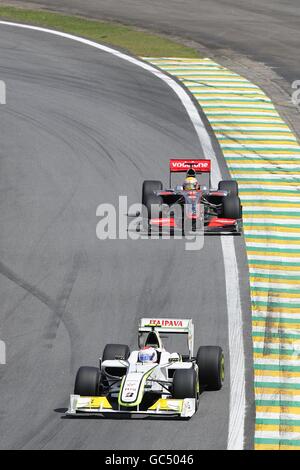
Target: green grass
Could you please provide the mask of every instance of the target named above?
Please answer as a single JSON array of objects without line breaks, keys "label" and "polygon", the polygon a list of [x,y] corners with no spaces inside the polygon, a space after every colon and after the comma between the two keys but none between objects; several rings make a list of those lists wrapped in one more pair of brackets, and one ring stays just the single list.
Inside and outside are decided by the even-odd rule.
[{"label": "green grass", "polygon": [[35,25],[57,30],[84,37],[100,43],[119,47],[137,56],[152,57],[178,57],[195,58],[199,57],[199,53],[194,49],[183,45],[158,35],[142,32],[130,27],[118,24],[87,19],[76,16],[71,16],[44,11],[1,6],[0,9],[0,16],[2,20],[13,21]]}]

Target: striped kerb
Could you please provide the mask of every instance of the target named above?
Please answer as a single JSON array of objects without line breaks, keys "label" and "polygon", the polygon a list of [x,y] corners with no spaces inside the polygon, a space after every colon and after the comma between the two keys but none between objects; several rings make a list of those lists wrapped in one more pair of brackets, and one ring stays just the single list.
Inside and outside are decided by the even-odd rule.
[{"label": "striped kerb", "polygon": [[250,275],[252,311],[256,408],[255,449],[300,449],[300,147],[294,135],[279,115],[271,101],[261,89],[244,78],[209,59],[146,58],[146,60],[179,79],[195,96],[205,113],[218,139],[232,177],[238,181],[243,208],[244,229]]}]

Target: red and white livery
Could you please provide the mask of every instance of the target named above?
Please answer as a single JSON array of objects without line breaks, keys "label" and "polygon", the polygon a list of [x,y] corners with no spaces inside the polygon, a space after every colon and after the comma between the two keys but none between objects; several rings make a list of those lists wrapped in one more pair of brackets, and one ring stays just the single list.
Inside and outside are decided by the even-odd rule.
[{"label": "red and white livery", "polygon": [[[164,228],[173,231],[207,233],[215,232],[240,234],[242,230],[242,207],[238,192],[238,183],[233,180],[226,180],[220,181],[217,188],[212,188],[211,181],[211,174],[212,168],[210,160],[204,159],[172,158],[169,163],[170,176],[169,181],[169,188],[164,189],[161,181],[148,180],[143,183],[142,201],[148,221],[148,226],[151,231],[156,227],[161,230]],[[186,180],[196,181],[196,187],[192,189],[186,189],[185,185],[179,182],[174,185],[173,177],[182,173],[186,173]]]}]

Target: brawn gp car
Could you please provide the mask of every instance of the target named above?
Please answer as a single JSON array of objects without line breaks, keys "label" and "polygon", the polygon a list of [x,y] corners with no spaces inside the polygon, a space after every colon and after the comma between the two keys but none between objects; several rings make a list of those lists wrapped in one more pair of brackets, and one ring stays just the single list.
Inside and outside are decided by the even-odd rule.
[{"label": "brawn gp car", "polygon": [[[130,352],[128,345],[116,344],[110,344],[106,345],[98,367],[80,367],[76,377],[74,393],[70,398],[70,403],[67,414],[73,416],[84,413],[96,414],[119,413],[153,415],[165,415],[189,418],[197,411],[200,396],[203,391],[217,391],[221,389],[224,381],[224,355],[220,346],[201,346],[194,357],[194,326],[191,319],[142,318],[139,323],[138,334],[139,349]],[[162,342],[163,337],[167,339],[175,335],[187,338],[187,354],[167,351]]]}]

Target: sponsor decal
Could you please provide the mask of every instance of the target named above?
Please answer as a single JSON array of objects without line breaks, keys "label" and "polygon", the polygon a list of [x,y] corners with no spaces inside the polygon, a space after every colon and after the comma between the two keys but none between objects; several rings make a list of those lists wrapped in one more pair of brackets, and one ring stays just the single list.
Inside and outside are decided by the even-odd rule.
[{"label": "sponsor decal", "polygon": [[142,378],[143,380],[143,376],[144,375],[132,373],[134,374],[128,374],[125,380],[122,393],[122,401],[128,403],[132,403],[136,401],[140,389]]},{"label": "sponsor decal", "polygon": [[195,171],[204,172],[210,172],[211,170],[211,161],[209,160],[170,160],[170,171],[172,172],[176,172],[176,171],[180,172],[187,171],[192,167]]},{"label": "sponsor decal", "polygon": [[176,320],[158,319],[154,319],[150,320],[150,325],[156,326],[167,327],[184,327],[183,321],[181,320]]}]

